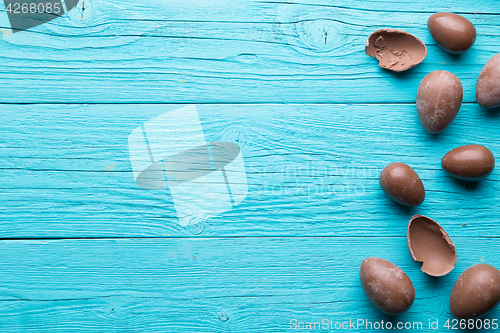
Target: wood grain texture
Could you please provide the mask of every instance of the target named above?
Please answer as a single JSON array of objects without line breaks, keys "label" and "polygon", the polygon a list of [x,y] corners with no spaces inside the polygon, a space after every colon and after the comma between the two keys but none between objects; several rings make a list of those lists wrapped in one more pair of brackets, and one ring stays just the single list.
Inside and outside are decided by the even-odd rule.
[{"label": "wood grain texture", "polygon": [[[1,292],[0,309],[2,316],[0,329],[13,331],[32,330],[58,332],[76,331],[95,332],[103,331],[154,332],[198,331],[203,332],[267,332],[290,331],[290,321],[294,319],[303,322],[329,320],[344,322],[351,320],[421,322],[426,326],[437,318],[442,324],[451,317],[448,306],[449,293],[455,280],[464,269],[473,264],[485,261],[498,266],[500,262],[496,254],[500,250],[497,239],[478,239],[459,237],[454,239],[459,253],[468,253],[459,260],[456,268],[448,275],[439,279],[430,277],[420,272],[420,264],[412,262],[404,237],[387,238],[383,237],[361,238],[356,237],[270,238],[115,240],[11,241],[0,241],[2,273],[0,277]],[[384,257],[399,265],[413,281],[416,291],[416,300],[413,307],[403,315],[391,318],[375,311],[360,287],[358,268],[363,258],[374,255]],[[485,318],[499,318],[497,310]]]},{"label": "wood grain texture", "polygon": [[[399,236],[413,214],[428,214],[444,225],[449,234],[478,237],[500,237],[495,210],[500,204],[497,170],[483,182],[473,183],[458,181],[448,176],[441,168],[440,162],[445,153],[458,146],[471,143],[485,144],[497,156],[500,152],[499,141],[492,139],[497,128],[498,113],[483,110],[475,104],[464,104],[455,122],[439,136],[429,135],[420,125],[414,104],[364,105],[198,105],[199,113],[207,140],[233,142],[240,145],[245,163],[249,187],[248,197],[233,210],[206,221],[202,236],[368,236]],[[180,227],[170,192],[147,190],[136,187],[131,170],[127,141],[130,132],[145,121],[180,106],[174,105],[76,105],[62,107],[58,105],[3,105],[0,110],[2,138],[0,142],[2,178],[0,188],[5,197],[1,213],[1,237],[63,237],[192,236],[188,229]],[[378,175],[384,166],[395,161],[401,161],[413,166],[422,179],[427,191],[426,201],[419,208],[404,208],[388,199],[379,188]]]},{"label": "wood grain texture", "polygon": [[[171,0],[165,1],[85,0],[85,12],[81,6],[61,17],[23,33],[8,33],[5,9],[0,5],[0,225],[0,332],[291,332],[290,319],[303,322],[365,320],[373,322],[422,322],[424,332],[429,320],[439,320],[441,332],[449,314],[448,297],[457,276],[473,263],[485,262],[499,267],[499,173],[497,169],[485,180],[477,183],[456,181],[440,168],[441,157],[452,148],[470,143],[484,144],[498,157],[500,148],[497,138],[500,110],[482,110],[475,102],[475,83],[481,67],[499,50],[500,7],[496,0],[432,1],[353,0],[349,2],[318,0],[288,1]],[[136,187],[130,163],[127,139],[132,130],[154,117],[187,104],[196,104],[207,141],[230,141],[241,146],[249,185],[247,198],[232,210],[194,226],[180,227],[170,191],[151,191]],[[398,264],[411,278],[416,288],[416,302],[409,312],[393,319],[378,312],[365,297],[357,277],[361,260],[376,255]],[[462,80],[465,100],[456,119],[445,132],[433,137],[423,130],[416,114],[415,101],[418,84],[428,72],[440,69],[450,70]],[[432,278],[420,272],[420,264],[412,262],[405,240],[407,223],[414,214],[426,214],[442,224],[458,248],[457,267],[446,277]],[[428,57],[414,69],[398,74],[378,68],[377,61],[363,54],[366,38],[371,32],[384,27],[403,29],[418,36],[428,47]],[[437,11],[454,11],[474,22],[479,35],[473,48],[460,56],[449,56],[434,43],[426,28],[427,17]],[[408,163],[418,172],[428,192],[423,206],[405,209],[385,197],[378,185],[378,176],[383,167],[394,160]],[[499,308],[486,317],[500,319]]]},{"label": "wood grain texture", "polygon": [[[144,1],[135,2],[86,1],[89,18],[81,20],[76,9],[68,15],[26,32],[5,35],[0,41],[2,51],[0,83],[2,87],[1,103],[38,103],[42,102],[81,103],[279,103],[283,102],[348,103],[415,102],[413,89],[400,89],[401,85],[416,88],[421,79],[430,71],[447,68],[458,76],[466,88],[464,102],[475,102],[473,91],[480,70],[490,57],[500,51],[498,45],[500,18],[496,1],[468,2],[457,8],[455,3],[425,1],[414,11],[414,2],[360,1],[350,7],[333,3],[303,3],[242,1],[237,3],[213,1]],[[398,74],[379,68],[376,60],[364,54],[365,41],[370,33],[384,27],[403,29],[416,35],[429,46],[428,56],[423,63],[410,71]],[[478,36],[475,47],[460,57],[450,55],[438,48],[425,27],[430,13],[452,9],[462,13],[477,26]]]}]

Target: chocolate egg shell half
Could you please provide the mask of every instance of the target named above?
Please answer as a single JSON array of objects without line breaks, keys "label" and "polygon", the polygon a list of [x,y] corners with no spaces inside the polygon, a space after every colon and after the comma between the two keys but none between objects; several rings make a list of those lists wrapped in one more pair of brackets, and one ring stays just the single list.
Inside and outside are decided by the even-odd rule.
[{"label": "chocolate egg shell half", "polygon": [[485,65],[481,71],[478,78],[476,86],[476,99],[479,105],[485,108],[493,108],[500,107],[500,52],[491,58]]},{"label": "chocolate egg shell half", "polygon": [[365,53],[370,56],[376,58],[379,62],[380,67],[394,71],[403,71],[412,68],[421,62],[427,56],[427,49],[424,43],[416,37],[404,31],[392,29],[382,29],[374,32],[368,37],[365,48]]},{"label": "chocolate egg shell half", "polygon": [[479,145],[467,145],[458,147],[448,152],[442,159],[441,164],[443,169],[453,177],[463,180],[476,181],[484,179],[492,173],[495,165],[495,160],[491,151],[486,147]]},{"label": "chocolate egg shell half", "polygon": [[390,262],[381,258],[371,257],[363,260],[360,267],[360,278],[363,289],[368,298],[375,307],[384,313],[391,315],[395,315],[400,314],[408,310],[413,304],[415,297],[415,290],[411,281],[401,268]]},{"label": "chocolate egg shell half", "polygon": [[462,16],[456,14],[445,12],[441,12],[432,15],[428,20],[428,29],[431,35],[438,45],[448,52],[457,54],[465,51],[471,47],[474,43],[476,38],[476,30],[473,24],[468,20]]},{"label": "chocolate egg shell half", "polygon": [[463,90],[461,82],[453,73],[443,70],[439,70],[430,73],[423,78],[418,88],[416,103],[417,111],[419,119],[424,129],[433,134],[443,131],[456,117],[460,108],[463,97]]},{"label": "chocolate egg shell half", "polygon": [[452,289],[449,304],[452,315],[458,318],[467,319],[480,317],[486,314],[496,307],[500,301],[500,272],[496,267],[486,264],[477,264],[470,267],[463,272],[457,280]]},{"label": "chocolate egg shell half", "polygon": [[418,206],[425,200],[425,190],[423,184],[418,175],[411,167],[403,163],[395,162],[386,166],[382,171],[380,175],[379,182],[382,189],[391,199],[401,204],[411,206]]},{"label": "chocolate egg shell half", "polygon": [[415,215],[410,219],[407,230],[407,244],[411,255],[414,261],[423,263],[421,270],[425,273],[432,276],[443,276],[450,272],[454,267],[457,260],[457,256],[455,247],[449,236],[443,228],[435,221],[423,215]]}]

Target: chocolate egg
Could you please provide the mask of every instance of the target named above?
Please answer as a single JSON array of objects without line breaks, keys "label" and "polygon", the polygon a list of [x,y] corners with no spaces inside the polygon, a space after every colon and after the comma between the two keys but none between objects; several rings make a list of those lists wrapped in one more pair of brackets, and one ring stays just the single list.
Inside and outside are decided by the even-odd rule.
[{"label": "chocolate egg", "polygon": [[425,273],[432,276],[443,276],[450,272],[455,266],[457,259],[456,249],[451,239],[444,229],[435,221],[423,215],[415,215],[410,220],[407,230],[407,244],[411,255],[414,261],[423,263],[421,270]]},{"label": "chocolate egg", "polygon": [[404,271],[394,264],[381,258],[371,257],[363,260],[360,267],[360,278],[363,289],[368,298],[375,307],[384,313],[391,315],[395,315],[400,314],[408,310],[413,304],[415,297],[415,290],[411,281]]},{"label": "chocolate egg", "polygon": [[463,96],[463,89],[460,80],[452,73],[443,70],[439,70],[430,73],[423,78],[418,88],[416,103],[417,111],[419,119],[423,127],[430,133],[435,134],[444,130],[456,117],[460,108]]},{"label": "chocolate egg", "polygon": [[368,37],[365,48],[365,53],[370,56],[376,58],[379,62],[379,66],[383,68],[395,71],[403,71],[412,68],[421,62],[427,56],[427,49],[424,43],[416,37],[404,31],[392,29],[382,29],[374,32]]},{"label": "chocolate egg", "polygon": [[440,46],[445,50],[451,53],[462,53],[471,47],[475,41],[476,37],[476,30],[473,24],[468,20],[462,16],[456,14],[445,12],[441,12],[432,15],[428,20],[427,26],[430,33],[433,38],[437,43]]},{"label": "chocolate egg", "polygon": [[443,169],[453,177],[464,180],[475,181],[483,179],[492,173],[495,165],[495,160],[491,151],[486,147],[479,145],[467,145],[458,147],[448,152],[442,159],[441,164]]},{"label": "chocolate egg", "polygon": [[491,58],[486,64],[481,71],[478,78],[476,86],[476,99],[479,105],[485,108],[493,108],[500,107],[500,52]]},{"label": "chocolate egg", "polygon": [[452,289],[449,304],[452,315],[458,318],[465,319],[481,317],[496,307],[500,300],[500,271],[493,266],[486,264],[477,264],[470,267],[463,272],[457,280]]},{"label": "chocolate egg", "polygon": [[399,203],[410,206],[418,206],[425,200],[425,190],[423,184],[418,175],[411,167],[403,163],[396,162],[388,165],[383,169],[380,175],[379,182],[382,189],[390,198]]}]

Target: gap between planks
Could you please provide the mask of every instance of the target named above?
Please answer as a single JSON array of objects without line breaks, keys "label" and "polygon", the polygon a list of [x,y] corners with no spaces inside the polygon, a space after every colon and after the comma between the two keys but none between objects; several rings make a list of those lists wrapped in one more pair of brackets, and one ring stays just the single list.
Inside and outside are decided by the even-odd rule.
[{"label": "gap between planks", "polygon": [[[202,105],[284,105],[288,106],[293,105],[367,105],[415,105],[417,102],[289,102],[224,102],[197,102],[193,101],[191,102],[147,102],[149,103],[141,102],[29,102],[25,103],[9,102],[0,102],[0,105],[17,105],[21,106],[26,105],[188,105],[193,104],[201,106]],[[470,105],[477,104],[477,102],[462,102],[461,105]]]},{"label": "gap between planks", "polygon": [[[212,240],[221,239],[281,239],[285,238],[292,239],[292,238],[299,239],[317,239],[321,238],[328,239],[361,239],[365,238],[376,239],[385,239],[390,238],[395,239],[406,238],[406,235],[402,236],[378,236],[368,235],[346,236],[324,236],[326,235],[311,236],[287,235],[289,236],[264,235],[262,236],[202,236],[196,237],[184,236],[127,236],[105,237],[30,237],[12,238],[6,237],[0,238],[0,241],[44,241],[77,240],[87,240],[91,241],[96,240],[124,240],[133,239],[156,240],[165,239],[174,240],[172,239],[181,240],[210,239]],[[469,239],[500,239],[500,236],[454,236],[453,238],[460,239],[464,238]]]}]

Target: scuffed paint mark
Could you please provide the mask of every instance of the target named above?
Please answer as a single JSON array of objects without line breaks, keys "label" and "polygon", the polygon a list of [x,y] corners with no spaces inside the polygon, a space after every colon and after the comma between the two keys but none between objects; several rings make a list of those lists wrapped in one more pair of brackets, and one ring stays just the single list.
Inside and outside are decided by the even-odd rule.
[{"label": "scuffed paint mark", "polygon": [[116,163],[112,162],[108,164],[104,169],[106,171],[106,175],[107,174],[112,171],[114,170],[115,164]]},{"label": "scuffed paint mark", "polygon": [[0,30],[4,38],[9,38],[11,37],[13,33],[11,29],[1,28],[0,29]]}]

